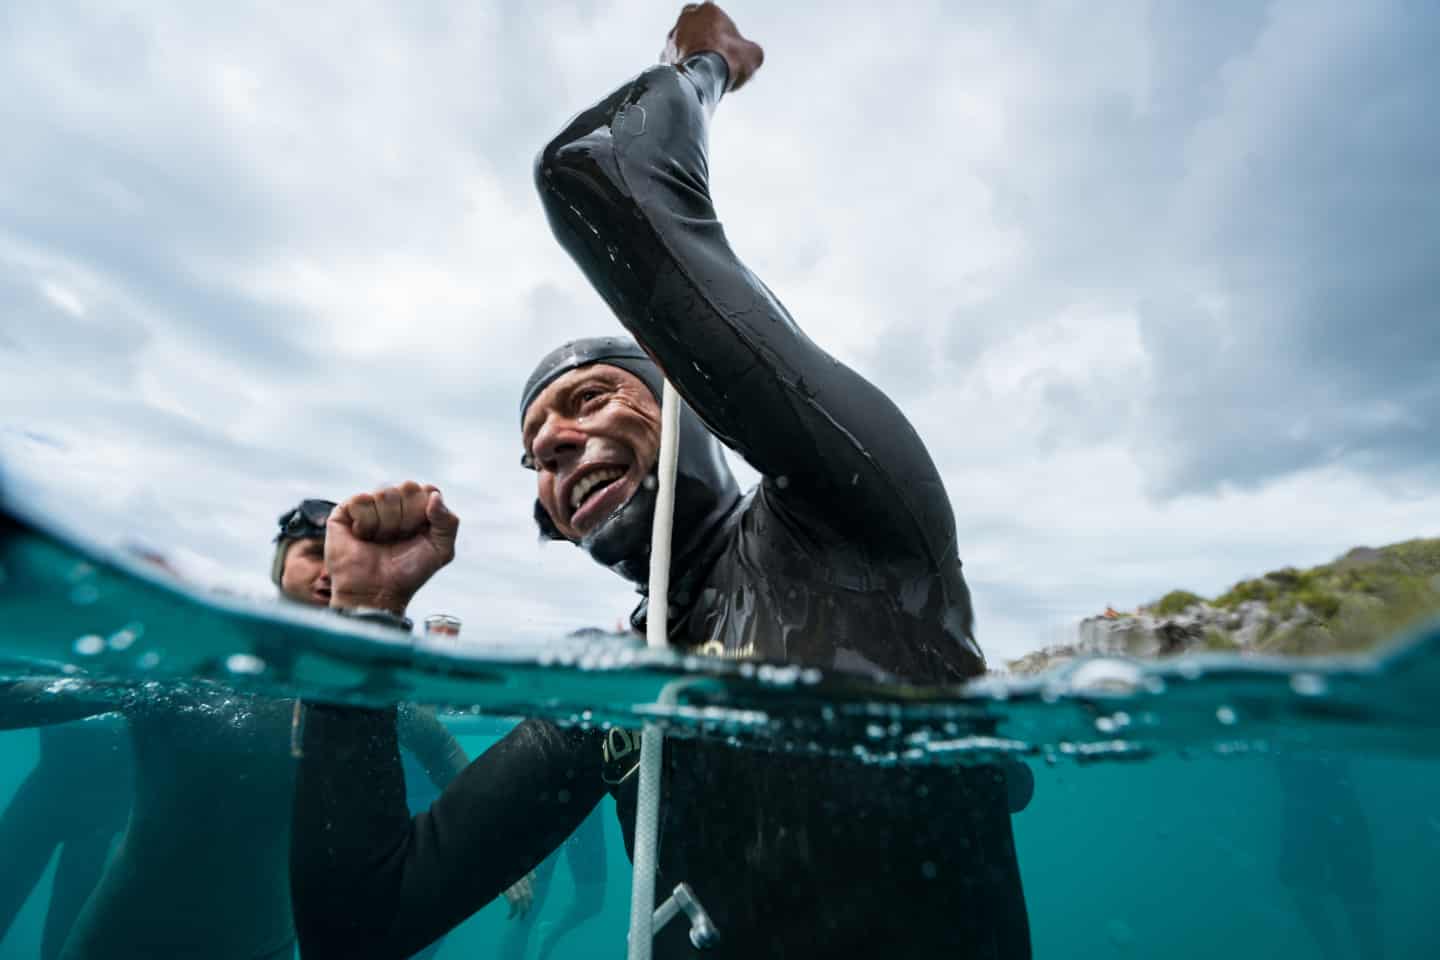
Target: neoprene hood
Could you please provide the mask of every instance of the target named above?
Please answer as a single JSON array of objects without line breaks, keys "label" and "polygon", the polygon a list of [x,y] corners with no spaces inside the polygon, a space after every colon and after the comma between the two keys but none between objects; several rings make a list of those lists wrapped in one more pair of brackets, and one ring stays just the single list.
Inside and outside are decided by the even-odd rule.
[{"label": "neoprene hood", "polygon": [[[723,447],[683,400],[680,414],[673,557],[681,561],[706,530],[734,507],[741,493],[724,457]],[[566,372],[599,363],[626,370],[644,382],[659,403],[662,395],[664,377],[659,368],[637,343],[628,338],[608,336],[578,339],[562,345],[542,358],[523,386],[519,414],[522,421],[530,405],[546,387]],[[638,584],[646,584],[656,493],[653,483],[646,484],[578,544],[599,562]],[[534,502],[534,518],[543,539],[565,540],[538,499]]]}]

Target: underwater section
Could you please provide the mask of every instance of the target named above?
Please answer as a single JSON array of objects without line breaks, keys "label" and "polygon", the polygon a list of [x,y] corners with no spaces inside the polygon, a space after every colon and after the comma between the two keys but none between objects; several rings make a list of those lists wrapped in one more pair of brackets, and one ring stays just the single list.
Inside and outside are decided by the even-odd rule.
[{"label": "underwater section", "polygon": [[[298,609],[204,593],[11,513],[0,527],[0,803],[15,811],[61,729],[114,740],[122,714],[137,739],[148,723],[163,731],[207,717],[243,734],[174,745],[175,750],[211,751],[214,794],[166,813],[201,824],[226,816],[224,770],[286,763],[290,712],[265,707],[277,698],[432,706],[470,758],[479,755],[523,715],[625,730],[658,719],[669,736],[722,739],[738,749],[857,759],[879,766],[1022,763],[1033,773],[1033,794],[1017,800],[1013,824],[1037,957],[1412,957],[1437,955],[1440,938],[1430,902],[1440,843],[1440,626],[1414,630],[1375,655],[1304,659],[1208,654],[1151,662],[1121,657],[1085,657],[1032,677],[993,675],[954,689],[890,685],[792,667],[648,652],[629,638],[598,633],[535,649],[475,641],[462,649]],[[447,936],[433,956],[537,956],[578,891],[569,869],[552,866],[525,936],[499,899]],[[605,886],[601,908],[549,947],[554,960],[613,955],[623,949],[630,872],[610,799],[601,809]],[[1,957],[41,957],[50,900],[60,894],[63,851],[41,861],[33,887],[0,901]],[[93,763],[62,769],[59,790],[83,809],[100,795],[131,790],[123,770]],[[129,915],[175,916],[175,903],[123,904]]]}]

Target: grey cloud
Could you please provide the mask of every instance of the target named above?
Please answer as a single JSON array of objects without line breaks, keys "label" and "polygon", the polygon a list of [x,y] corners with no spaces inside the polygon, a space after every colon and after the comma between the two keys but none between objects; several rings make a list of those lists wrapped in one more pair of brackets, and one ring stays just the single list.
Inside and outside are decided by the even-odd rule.
[{"label": "grey cloud", "polygon": [[[717,192],[736,226],[759,224],[757,272],[783,296],[853,264],[865,333],[846,355],[934,433],[986,622],[1033,623],[1169,586],[1169,569],[1196,541],[1145,545],[1147,574],[1105,546],[1149,537],[1114,503],[1114,535],[1087,547],[1082,533],[1008,529],[994,514],[1029,508],[977,485],[1013,486],[1012,459],[1045,487],[1053,461],[1082,472],[1085,449],[1125,445],[1142,459],[1153,490],[1179,508],[1196,493],[1256,487],[1329,463],[1372,472],[1377,485],[1432,489],[1440,395],[1433,259],[1436,83],[1428,59],[1440,13],[1425,5],[1157,4],[932,7],[915,38],[897,36],[865,73],[847,72],[843,34],[812,42],[834,13],[863,36],[873,4],[738,11],[772,53],[766,74],[721,117],[736,152],[717,153]],[[0,155],[0,231],[99,280],[105,291],[78,321],[44,296],[39,277],[0,264],[0,382],[9,427],[59,439],[79,468],[123,470],[126,493],[108,524],[172,539],[263,575],[268,529],[284,504],[314,492],[340,496],[403,476],[440,482],[466,517],[464,554],[432,596],[507,633],[607,621],[630,606],[629,588],[566,548],[534,549],[528,478],[515,467],[515,395],[532,361],[560,340],[619,327],[543,234],[529,176],[533,152],[571,112],[651,61],[672,15],[636,2],[357,9],[341,50],[320,14],[235,7],[79,15],[31,0],[6,5],[0,64],[10,134]],[[1035,331],[1080,306],[1108,319],[1137,317],[1142,358],[1113,371],[1070,364]],[[968,78],[1003,128],[991,153],[964,150],[972,135],[939,90]],[[380,298],[376,357],[323,342],[346,333],[340,310],[369,308],[347,281]],[[213,72],[228,64],[255,83],[258,116],[227,115]],[[1041,358],[1015,398],[994,358],[1033,341]],[[996,48],[995,77],[930,49]],[[405,290],[435,276],[434,316],[405,313]],[[1217,578],[1249,554],[1233,541],[1209,543]],[[796,318],[824,346],[836,343],[824,313]],[[1002,234],[1018,238],[1014,259],[975,248]],[[500,222],[519,226],[500,246],[477,241]],[[1055,590],[1001,583],[1004,565]],[[937,397],[966,396],[981,409],[936,410]],[[924,222],[935,210],[984,223]],[[835,219],[808,220],[806,202]]]},{"label": "grey cloud", "polygon": [[[1287,37],[1278,26],[1314,28],[1310,11],[1291,8],[1256,55],[1266,57],[1231,76],[1236,111],[1255,110],[1256,118],[1223,118],[1194,144],[1197,161],[1224,164],[1221,190],[1190,202],[1207,204],[1197,245],[1219,275],[1227,319],[1208,322],[1194,310],[1153,308],[1144,312],[1144,333],[1157,361],[1151,428],[1175,438],[1157,482],[1167,492],[1213,488],[1217,483],[1248,483],[1336,459],[1379,473],[1395,464],[1440,466],[1440,447],[1432,442],[1440,411],[1434,372],[1440,362],[1440,274],[1433,268],[1440,243],[1440,199],[1434,189],[1434,171],[1440,168],[1440,137],[1432,121],[1440,105],[1440,86],[1434,82],[1433,51],[1440,40],[1440,9],[1417,4],[1387,6],[1344,18],[1318,37]],[[1268,87],[1287,85],[1300,88],[1274,94]],[[1219,346],[1217,334],[1230,336],[1233,346]]]}]

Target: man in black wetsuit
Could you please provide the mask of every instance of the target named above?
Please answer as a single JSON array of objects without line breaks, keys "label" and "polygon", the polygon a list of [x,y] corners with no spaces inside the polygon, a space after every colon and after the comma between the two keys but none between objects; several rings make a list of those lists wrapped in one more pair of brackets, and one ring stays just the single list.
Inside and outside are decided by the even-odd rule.
[{"label": "man in black wetsuit", "polygon": [[[744,85],[762,56],[713,4],[686,7],[668,40],[664,65],[648,70],[576,118],[539,155],[535,177],[555,234],[639,344],[607,337],[568,343],[543,359],[524,387],[521,409],[525,464],[538,472],[536,518],[543,535],[571,540],[638,585],[646,582],[662,368],[683,396],[668,634],[673,645],[696,652],[786,662],[925,683],[965,680],[984,671],[957,551],[954,518],[940,478],[917,434],[887,396],[807,339],[772,294],[731,253],[708,197],[707,121],[723,95]],[[759,754],[701,741],[667,741],[657,891],[688,882],[722,934],[712,956],[796,958],[883,954],[893,958],[1028,958],[1028,926],[1011,831],[1005,776],[996,769],[878,769],[857,763]],[[399,801],[393,721],[384,711],[315,707],[311,713],[299,787],[292,888],[306,957],[397,956],[467,916],[565,836],[606,789],[613,791],[630,847],[638,777],[626,776],[634,755],[605,770],[596,736],[528,722],[472,764],[426,814],[411,821]],[[426,554],[428,502],[416,488],[361,498],[329,537],[356,571],[382,566],[387,550]],[[351,602],[399,613],[423,571],[391,584],[356,575]],[[743,497],[724,463],[717,439],[743,455],[765,478]],[[672,924],[655,938],[656,957],[693,956],[683,924]]]}]

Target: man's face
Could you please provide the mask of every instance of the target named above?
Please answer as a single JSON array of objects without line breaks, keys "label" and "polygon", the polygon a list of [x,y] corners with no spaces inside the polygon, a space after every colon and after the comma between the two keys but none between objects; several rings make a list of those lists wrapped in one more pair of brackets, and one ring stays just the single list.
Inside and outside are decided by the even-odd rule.
[{"label": "man's face", "polygon": [[329,606],[331,592],[331,581],[324,562],[324,538],[314,537],[293,541],[288,545],[281,580],[281,590],[290,600],[317,606]]},{"label": "man's face", "polygon": [[522,441],[537,474],[537,496],[557,528],[566,538],[577,542],[633,496],[657,462],[660,433],[660,405],[642,380],[625,370],[604,364],[595,364],[562,374],[531,402],[522,427]]}]

